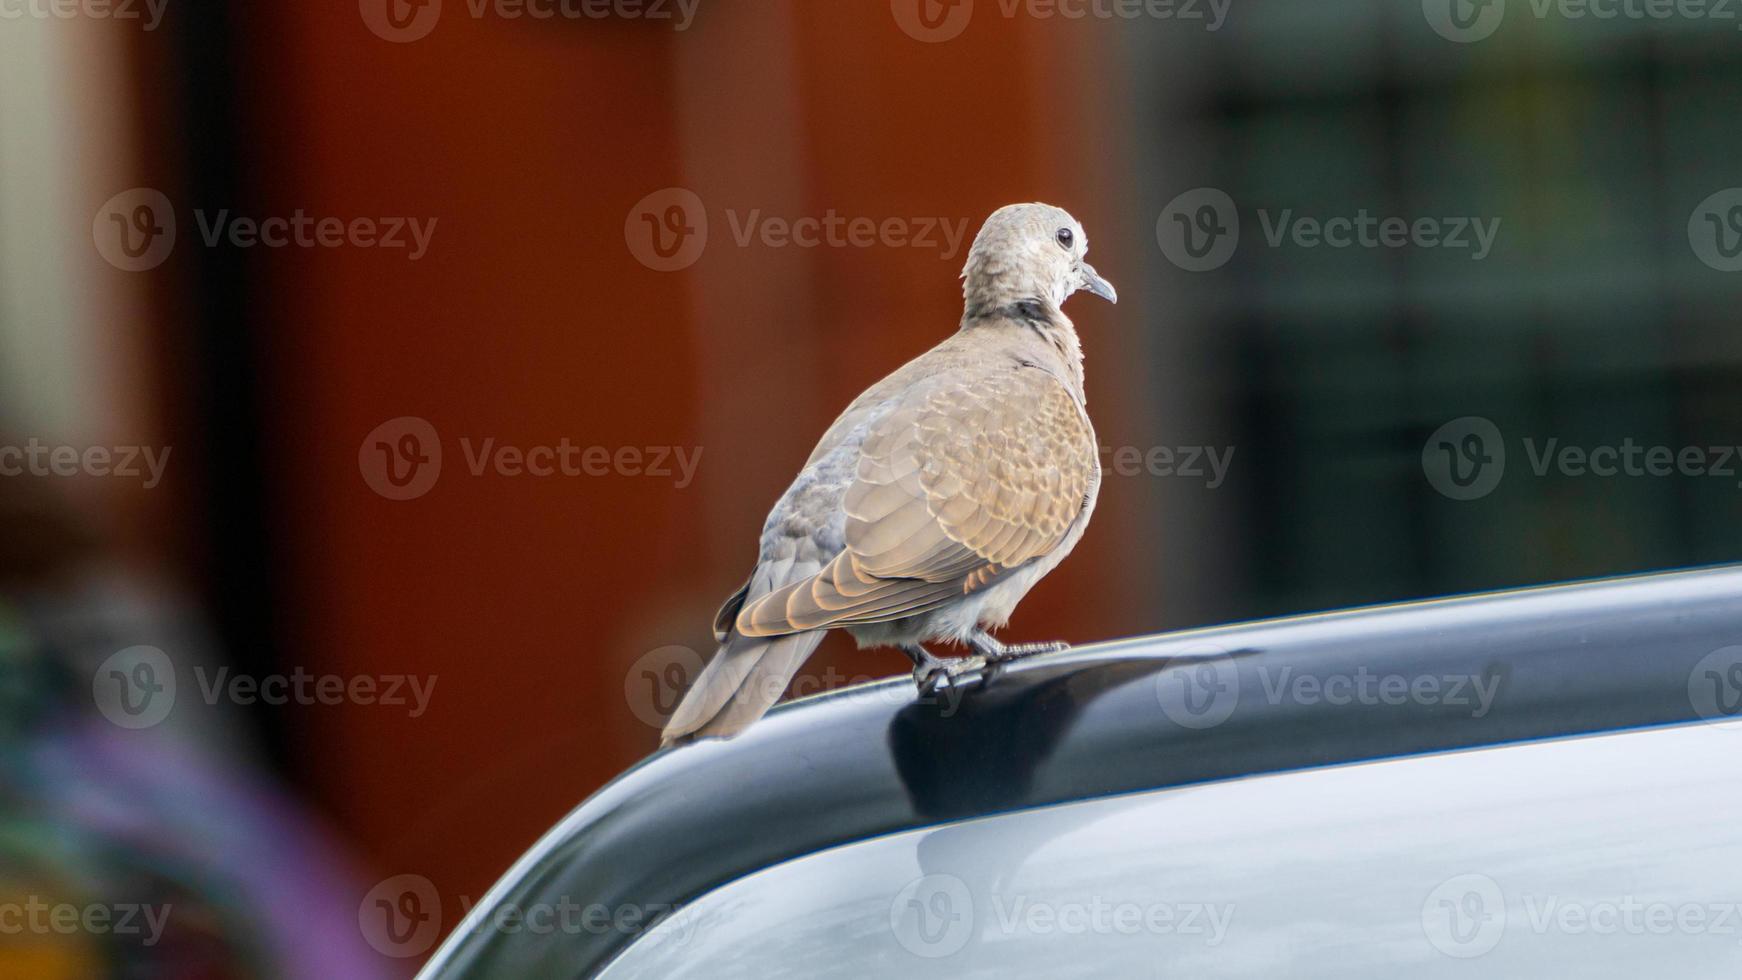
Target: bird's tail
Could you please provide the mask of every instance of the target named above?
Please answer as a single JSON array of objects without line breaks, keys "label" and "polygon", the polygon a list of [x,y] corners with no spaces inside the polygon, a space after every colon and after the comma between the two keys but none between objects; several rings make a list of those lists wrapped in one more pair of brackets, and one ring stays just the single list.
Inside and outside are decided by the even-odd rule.
[{"label": "bird's tail", "polygon": [[662,746],[687,738],[734,736],[763,716],[784,692],[794,674],[820,642],[826,631],[819,630],[771,637],[745,637],[732,631],[684,697],[662,733]]}]

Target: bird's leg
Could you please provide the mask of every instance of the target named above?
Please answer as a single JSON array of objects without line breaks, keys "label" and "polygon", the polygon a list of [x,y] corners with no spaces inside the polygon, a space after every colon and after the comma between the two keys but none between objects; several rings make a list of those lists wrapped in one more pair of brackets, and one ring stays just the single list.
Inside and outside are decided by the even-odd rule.
[{"label": "bird's leg", "polygon": [[921,645],[915,643],[903,645],[899,648],[914,662],[913,676],[916,684],[923,689],[933,675],[946,669],[946,663],[932,654]]},{"label": "bird's leg", "polygon": [[966,640],[971,649],[988,664],[1000,664],[1035,655],[1058,652],[1069,649],[1070,644],[1062,641],[1042,642],[1008,645],[1000,642],[983,629],[978,629]]},{"label": "bird's leg", "polygon": [[987,662],[982,656],[976,656],[948,659],[936,657],[918,643],[901,645],[901,649],[914,663],[913,677],[919,692],[927,696],[934,694],[943,687],[953,686],[962,676],[985,667]]}]

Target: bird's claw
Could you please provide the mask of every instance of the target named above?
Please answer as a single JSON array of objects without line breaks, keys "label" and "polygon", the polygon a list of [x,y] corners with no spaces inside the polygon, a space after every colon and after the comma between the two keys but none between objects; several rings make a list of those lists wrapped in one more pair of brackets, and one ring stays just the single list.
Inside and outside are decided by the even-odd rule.
[{"label": "bird's claw", "polygon": [[999,654],[986,657],[989,663],[1002,663],[1033,656],[1061,652],[1070,648],[1070,643],[1062,641],[1051,641],[1020,644],[1006,646]]},{"label": "bird's claw", "polygon": [[1070,648],[1070,644],[1062,641],[1036,642],[1020,644],[1005,645],[989,635],[981,634],[970,639],[971,647],[989,664],[1002,664],[1032,656],[1060,652]]},{"label": "bird's claw", "polygon": [[1002,665],[1031,656],[1061,651],[1069,648],[1069,644],[1056,641],[1006,645],[982,631],[968,638],[967,642],[973,655],[950,659],[937,658],[916,643],[902,648],[914,662],[913,679],[922,697],[929,697],[944,689],[960,687],[965,681],[976,676],[983,683],[993,678]]},{"label": "bird's claw", "polygon": [[949,659],[934,659],[915,667],[913,674],[919,693],[923,696],[932,696],[944,689],[958,687],[966,678],[985,671],[989,661],[981,655]]}]

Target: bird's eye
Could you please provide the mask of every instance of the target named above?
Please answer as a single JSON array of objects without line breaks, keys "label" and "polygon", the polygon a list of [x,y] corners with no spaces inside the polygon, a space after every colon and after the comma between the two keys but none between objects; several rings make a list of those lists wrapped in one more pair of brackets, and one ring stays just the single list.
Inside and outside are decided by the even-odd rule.
[{"label": "bird's eye", "polygon": [[1056,238],[1059,244],[1068,250],[1073,247],[1074,239],[1074,235],[1071,229],[1067,228],[1061,228],[1057,233]]}]

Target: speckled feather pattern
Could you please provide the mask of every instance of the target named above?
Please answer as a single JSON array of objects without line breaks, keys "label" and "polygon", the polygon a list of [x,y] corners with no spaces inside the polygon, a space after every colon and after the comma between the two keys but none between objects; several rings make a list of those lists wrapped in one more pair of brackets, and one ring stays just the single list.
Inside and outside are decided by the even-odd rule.
[{"label": "speckled feather pattern", "polygon": [[[775,554],[827,556],[828,562],[814,577],[785,586],[746,604],[735,625],[746,636],[769,636],[818,629],[887,623],[907,619],[991,586],[1010,570],[1052,553],[1063,543],[1097,481],[1095,439],[1084,412],[1058,377],[1039,365],[1044,351],[1022,351],[1028,328],[1014,324],[985,324],[976,329],[1004,333],[1005,338],[977,338],[973,358],[896,394],[875,413],[875,420],[848,431],[859,438],[852,481],[808,481],[792,502],[803,507],[790,512],[763,544]],[[810,533],[804,541],[780,540],[779,535]],[[939,638],[918,628],[912,640]],[[833,451],[823,456],[827,470],[838,460]]]}]

